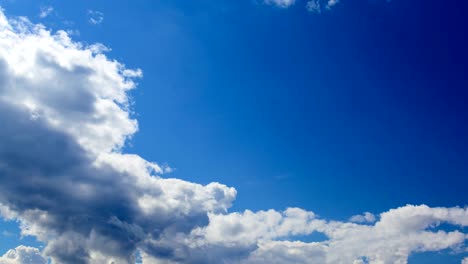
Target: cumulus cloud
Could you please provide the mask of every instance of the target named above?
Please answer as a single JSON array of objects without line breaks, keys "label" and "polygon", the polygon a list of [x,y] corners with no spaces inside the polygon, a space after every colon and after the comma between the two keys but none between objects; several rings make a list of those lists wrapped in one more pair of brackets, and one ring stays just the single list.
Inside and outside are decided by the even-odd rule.
[{"label": "cumulus cloud", "polygon": [[104,18],[104,14],[102,12],[93,10],[88,10],[87,14],[88,16],[88,22],[94,25],[101,24],[103,22]]},{"label": "cumulus cloud", "polygon": [[37,248],[28,247],[24,246],[18,246],[17,248],[10,250],[0,257],[0,264],[46,264],[47,262],[46,257],[45,259]]},{"label": "cumulus cloud", "polygon": [[[178,259],[190,260],[185,263],[240,263],[244,264],[287,263],[319,264],[328,263],[363,263],[363,258],[369,263],[406,263],[410,254],[416,252],[438,251],[448,249],[457,250],[464,245],[467,235],[460,231],[434,231],[434,228],[444,222],[461,228],[468,225],[468,210],[460,208],[431,208],[427,206],[413,206],[409,205],[380,214],[380,220],[373,225],[363,225],[349,222],[331,221],[318,218],[314,213],[297,208],[290,208],[282,212],[272,210],[266,211],[223,214],[209,214],[209,224],[192,230],[189,235],[185,234],[177,237],[167,237],[163,240],[177,248],[185,248],[179,252]],[[326,241],[312,242],[291,241],[287,239],[299,235],[306,236],[318,231],[327,237]],[[143,256],[144,263],[181,263],[154,256]]]},{"label": "cumulus cloud", "polygon": [[40,17],[41,18],[45,18],[51,14],[54,10],[55,9],[51,6],[44,6],[40,8],[39,18]]},{"label": "cumulus cloud", "polygon": [[[4,218],[19,220],[22,234],[34,236],[45,245],[44,250],[22,247],[9,251],[0,259],[0,263],[46,263],[42,254],[54,263],[119,264],[135,263],[137,251],[145,263],[234,264],[341,263],[357,263],[364,258],[371,263],[405,263],[410,253],[463,248],[467,235],[460,230],[468,225],[468,210],[461,208],[431,208],[427,206],[406,206],[381,213],[377,222],[370,224],[370,216],[365,214],[350,221],[334,221],[322,219],[312,212],[297,208],[261,211],[227,212],[236,196],[236,190],[219,183],[203,185],[165,177],[166,168],[134,154],[121,152],[125,143],[138,129],[137,121],[131,115],[128,92],[136,86],[135,79],[143,76],[139,69],[130,69],[103,54],[107,48],[99,44],[87,45],[73,41],[64,30],[53,33],[24,19],[8,19],[0,10],[0,123],[0,213]],[[309,242],[296,241],[294,237],[307,236],[317,232],[326,236],[325,241]],[[442,223],[453,225],[456,230],[449,232],[435,229]]]},{"label": "cumulus cloud", "polygon": [[468,264],[468,257],[467,257],[463,259],[461,263],[462,264]]},{"label": "cumulus cloud", "polygon": [[179,180],[160,178],[165,169],[134,154],[123,154],[120,150],[127,138],[137,131],[137,123],[130,115],[127,92],[135,87],[133,79],[141,76],[141,71],[128,69],[123,64],[109,59],[95,47],[73,42],[65,32],[59,31],[53,34],[39,25],[34,25],[23,19],[8,19],[0,13],[0,120],[5,127],[0,132],[0,199],[3,217],[20,220],[23,235],[33,235],[47,244],[44,253],[50,256],[57,263],[103,263],[94,259],[113,258],[117,264],[133,262],[135,249],[140,247],[157,252],[159,247],[149,243],[163,234],[169,235],[189,231],[195,226],[207,224],[208,213],[223,212],[229,207],[236,194],[236,190],[217,183],[212,183],[205,186]]},{"label": "cumulus cloud", "polygon": [[294,5],[296,0],[264,0],[264,3],[271,5],[275,5],[282,8],[286,8],[290,6]]}]

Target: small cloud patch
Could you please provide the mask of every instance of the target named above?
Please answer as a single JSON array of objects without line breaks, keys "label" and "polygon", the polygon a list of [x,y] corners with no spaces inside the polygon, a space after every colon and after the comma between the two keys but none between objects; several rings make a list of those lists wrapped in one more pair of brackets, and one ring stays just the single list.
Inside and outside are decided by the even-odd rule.
[{"label": "small cloud patch", "polygon": [[104,15],[102,12],[93,10],[88,10],[87,14],[88,16],[88,21],[90,24],[97,25],[102,23],[104,19]]},{"label": "small cloud patch", "polygon": [[52,6],[44,6],[40,8],[39,18],[43,19],[47,17],[51,14],[53,13],[54,9]]}]

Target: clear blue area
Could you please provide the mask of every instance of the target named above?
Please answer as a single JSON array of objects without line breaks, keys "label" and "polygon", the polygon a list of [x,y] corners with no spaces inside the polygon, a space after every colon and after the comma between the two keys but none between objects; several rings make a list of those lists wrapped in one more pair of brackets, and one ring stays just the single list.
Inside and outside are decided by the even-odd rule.
[{"label": "clear blue area", "polygon": [[[253,0],[211,0],[109,1],[105,0],[69,1],[0,1],[7,14],[25,16],[55,29],[76,29],[81,33],[74,38],[90,43],[99,41],[111,47],[110,56],[145,71],[139,87],[133,94],[135,115],[139,119],[140,129],[127,148],[127,152],[137,153],[150,160],[168,164],[176,169],[171,176],[201,183],[216,181],[235,187],[238,191],[238,198],[232,210],[282,208],[296,206],[311,210],[324,217],[340,220],[365,211],[376,213],[407,204],[426,204],[430,206],[465,206],[468,200],[468,89],[468,18],[464,1],[382,0],[344,0],[332,10],[319,15],[307,12],[302,1],[287,10],[268,6]],[[461,255],[437,254],[414,255],[409,263],[460,263]],[[95,26],[88,24],[86,14],[89,9],[104,12],[104,23]],[[52,5],[57,13],[43,20],[38,19],[39,6]],[[12,247],[1,239],[0,250]]]},{"label": "clear blue area", "polygon": [[408,261],[410,264],[414,263],[429,264],[460,264],[461,260],[465,257],[468,257],[468,253],[456,253],[449,251],[442,251],[444,252],[440,252],[416,253],[410,256]]}]

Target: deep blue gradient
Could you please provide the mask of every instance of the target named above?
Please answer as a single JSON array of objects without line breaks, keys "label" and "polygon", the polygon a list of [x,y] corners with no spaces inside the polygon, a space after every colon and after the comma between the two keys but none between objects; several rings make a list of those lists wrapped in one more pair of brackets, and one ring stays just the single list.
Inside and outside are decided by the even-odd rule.
[{"label": "deep blue gradient", "polygon": [[[1,2],[7,14],[28,16],[36,23],[40,5],[52,5],[57,13],[40,22],[55,29],[69,28],[79,30],[80,35],[74,37],[89,43],[102,42],[113,49],[108,55],[124,62],[130,67],[139,67],[145,72],[138,89],[133,92],[135,117],[139,120],[140,130],[126,148],[126,152],[137,153],[150,160],[168,164],[176,169],[170,176],[201,183],[216,181],[235,187],[238,191],[238,197],[232,210],[282,208],[296,206],[311,210],[326,218],[344,219],[364,211],[378,213],[407,204],[426,204],[432,206],[465,206],[468,200],[468,49],[468,19],[463,1],[383,0],[343,0],[334,8],[319,15],[307,12],[303,0],[287,10],[263,5],[252,0],[232,1],[225,0],[97,1],[49,1],[17,0]],[[104,23],[92,26],[86,20],[87,9],[104,12]],[[428,263],[434,256],[413,256],[409,263]],[[0,242],[0,249],[8,248]]]}]

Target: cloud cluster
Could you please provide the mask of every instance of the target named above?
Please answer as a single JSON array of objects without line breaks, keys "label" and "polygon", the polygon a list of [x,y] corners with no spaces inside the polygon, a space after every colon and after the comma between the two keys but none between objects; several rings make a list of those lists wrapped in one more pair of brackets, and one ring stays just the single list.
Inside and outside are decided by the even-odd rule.
[{"label": "cloud cluster", "polygon": [[115,259],[115,263],[131,263],[134,258],[133,254],[138,247],[153,252],[166,252],[169,256],[172,249],[153,243],[162,235],[174,235],[207,223],[209,212],[225,212],[237,194],[234,189],[214,182],[205,186],[174,179],[164,179],[159,176],[165,171],[161,166],[147,161],[136,155],[121,153],[120,149],[127,138],[137,131],[137,123],[130,115],[127,92],[136,86],[132,79],[141,76],[141,71],[127,69],[120,63],[110,60],[95,47],[73,42],[63,30],[53,34],[41,26],[32,24],[24,19],[7,19],[2,11],[0,15],[0,118],[3,128],[0,132],[0,193],[1,211],[4,217],[21,221],[23,235],[33,235],[47,244],[44,253],[50,256],[57,263],[103,263],[99,259]]},{"label": "cloud cluster", "polygon": [[[0,263],[15,264],[44,263],[48,257],[53,263],[114,264],[135,263],[137,251],[145,264],[159,263],[220,264],[355,263],[405,263],[412,252],[438,251],[445,249],[462,250],[467,236],[460,228],[468,226],[468,210],[463,208],[432,208],[425,206],[406,206],[383,213],[376,217],[369,213],[354,217],[349,221],[332,221],[320,218],[314,213],[298,208],[289,208],[283,211],[270,210],[254,212],[250,211],[227,213],[236,196],[236,190],[219,183],[204,185],[164,177],[165,168],[134,154],[123,153],[121,149],[125,143],[138,129],[137,121],[131,115],[128,92],[136,86],[135,79],[142,76],[141,71],[128,69],[123,64],[108,58],[102,45],[86,45],[73,41],[63,30],[53,33],[24,19],[8,19],[0,10],[0,123],[0,213],[5,219],[19,220],[22,234],[34,236],[45,244],[44,251],[22,246],[8,252],[0,259]],[[319,232],[327,237],[324,241],[304,242],[293,239],[314,234]],[[455,231],[436,230],[441,223],[453,225]]]},{"label": "cloud cluster", "polygon": [[46,264],[47,262],[46,257],[45,259],[37,248],[28,247],[24,246],[18,246],[17,248],[10,250],[0,257],[0,264]]},{"label": "cloud cluster", "polygon": [[325,10],[329,10],[335,6],[341,1],[337,0],[329,0],[325,2],[323,2],[319,0],[309,0],[306,4],[306,9],[310,12],[317,13],[321,13],[323,9],[322,5],[323,6],[325,6]]},{"label": "cloud cluster", "polygon": [[[321,0],[310,0],[306,2],[306,9],[310,12],[317,13],[321,13],[322,11],[322,6],[325,6],[326,9],[329,10],[340,2],[339,0],[329,0],[325,1]],[[264,3],[270,5],[274,5],[283,8],[287,8],[295,4],[297,0],[264,0]]]}]

